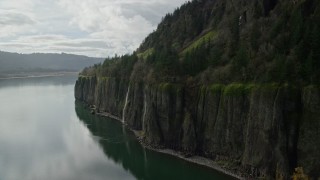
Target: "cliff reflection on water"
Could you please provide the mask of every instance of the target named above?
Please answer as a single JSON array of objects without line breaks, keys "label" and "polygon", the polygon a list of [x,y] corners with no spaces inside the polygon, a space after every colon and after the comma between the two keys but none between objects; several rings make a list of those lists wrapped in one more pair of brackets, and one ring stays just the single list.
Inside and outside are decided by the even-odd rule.
[{"label": "cliff reflection on water", "polygon": [[132,133],[124,128],[119,121],[93,116],[81,105],[74,103],[74,86],[77,76],[62,76],[58,77],[28,78],[0,80],[0,180],[85,180],[102,180],[161,179],[224,179],[229,178],[214,171],[188,163],[172,157],[146,150],[139,144]]},{"label": "cliff reflection on water", "polygon": [[93,138],[101,147],[107,157],[121,166],[132,174],[138,179],[182,179],[186,180],[190,179],[233,179],[212,170],[194,165],[194,164],[189,163],[168,155],[162,154],[148,150],[141,146],[132,132],[128,130],[119,122],[110,118],[100,117],[93,115],[87,110],[83,104],[79,102],[75,102],[75,108],[78,118],[85,124],[92,134]]}]

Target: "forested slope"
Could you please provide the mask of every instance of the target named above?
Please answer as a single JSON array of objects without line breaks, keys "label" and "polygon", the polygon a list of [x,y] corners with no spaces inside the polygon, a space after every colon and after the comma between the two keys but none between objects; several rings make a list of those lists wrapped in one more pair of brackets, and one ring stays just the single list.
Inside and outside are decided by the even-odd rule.
[{"label": "forested slope", "polygon": [[120,117],[131,128],[142,132],[145,143],[155,147],[170,148],[187,154],[204,156],[214,160],[221,166],[235,173],[245,176],[271,178],[289,178],[295,167],[302,166],[309,177],[318,178],[320,170],[320,140],[320,89],[318,85],[320,77],[320,2],[315,0],[238,0],[194,0],[183,5],[172,13],[165,16],[157,29],[146,38],[138,49],[130,55],[107,59],[103,64],[84,69],[76,84],[75,95],[77,99],[96,106],[98,111],[107,112]]}]

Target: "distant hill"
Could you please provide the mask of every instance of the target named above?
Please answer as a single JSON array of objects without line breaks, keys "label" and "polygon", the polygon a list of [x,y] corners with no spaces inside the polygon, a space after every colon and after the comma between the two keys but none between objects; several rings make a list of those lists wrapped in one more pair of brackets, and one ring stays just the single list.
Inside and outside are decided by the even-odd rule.
[{"label": "distant hill", "polygon": [[68,54],[63,53],[61,54],[44,54],[40,53],[28,54],[22,54],[6,52],[0,51],[0,75],[12,74],[31,73],[35,73],[58,72],[62,71],[73,72],[77,72],[85,67],[100,63],[105,59],[102,58],[94,58],[85,56]]}]

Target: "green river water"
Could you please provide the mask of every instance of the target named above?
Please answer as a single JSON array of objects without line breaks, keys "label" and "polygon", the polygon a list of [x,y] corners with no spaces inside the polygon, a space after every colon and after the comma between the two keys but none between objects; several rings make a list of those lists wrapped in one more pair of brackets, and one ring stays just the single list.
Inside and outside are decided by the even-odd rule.
[{"label": "green river water", "polygon": [[75,76],[65,76],[61,77],[53,77],[18,79],[0,80],[0,180],[126,180],[130,179],[153,180],[202,180],[227,180],[231,178],[213,170],[190,163],[171,156],[151,151],[142,147],[131,132],[123,127],[121,123],[113,119],[98,117],[90,114],[83,105],[75,102],[74,93]]}]

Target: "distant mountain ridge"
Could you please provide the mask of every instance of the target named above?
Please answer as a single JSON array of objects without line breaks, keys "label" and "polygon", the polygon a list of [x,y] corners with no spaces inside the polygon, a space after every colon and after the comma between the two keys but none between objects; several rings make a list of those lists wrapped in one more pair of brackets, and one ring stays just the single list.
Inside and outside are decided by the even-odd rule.
[{"label": "distant mountain ridge", "polygon": [[40,72],[44,73],[45,72],[55,72],[60,71],[75,72],[79,71],[85,67],[89,66],[93,66],[94,64],[98,64],[105,60],[102,58],[96,58],[79,55],[68,54],[64,53],[59,54],[47,53],[43,53],[23,54],[15,53],[0,51],[0,74],[12,74]]}]

